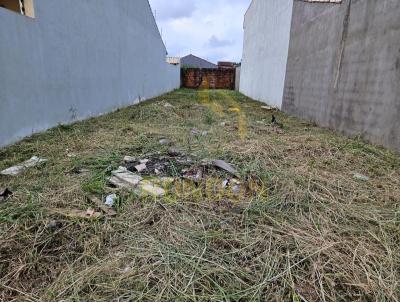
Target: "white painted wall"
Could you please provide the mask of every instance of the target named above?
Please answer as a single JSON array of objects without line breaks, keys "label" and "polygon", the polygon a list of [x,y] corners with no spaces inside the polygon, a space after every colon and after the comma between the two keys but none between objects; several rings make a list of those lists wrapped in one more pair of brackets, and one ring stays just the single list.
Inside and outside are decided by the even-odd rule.
[{"label": "white painted wall", "polygon": [[13,143],[24,137],[50,128],[62,123],[69,123],[105,113],[168,92],[180,86],[180,68],[166,63],[166,51],[147,0],[35,0],[35,18],[26,17],[4,8],[0,8],[0,147]]},{"label": "white painted wall", "polygon": [[288,54],[293,6],[293,0],[253,0],[245,16],[244,27],[244,45],[241,72],[240,91],[251,98],[264,102],[270,105],[282,108],[282,103]]}]

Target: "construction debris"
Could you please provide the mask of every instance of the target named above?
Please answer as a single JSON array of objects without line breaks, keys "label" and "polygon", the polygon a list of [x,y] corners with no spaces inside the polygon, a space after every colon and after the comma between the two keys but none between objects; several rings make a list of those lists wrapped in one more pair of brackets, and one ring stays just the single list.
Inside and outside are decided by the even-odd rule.
[{"label": "construction debris", "polygon": [[165,102],[164,105],[165,108],[173,108],[175,107],[171,104],[167,102]]},{"label": "construction debris", "polygon": [[131,163],[137,161],[137,158],[135,157],[129,156],[125,156],[123,160],[125,163]]},{"label": "construction debris", "polygon": [[136,165],[135,168],[138,172],[141,172],[147,169],[147,167],[145,163],[141,163],[140,165]]},{"label": "construction debris", "polygon": [[[99,199],[95,196],[89,196],[87,197],[93,204],[107,215],[112,217],[117,215],[117,213],[112,207],[114,204],[117,197],[114,193],[113,195],[108,196],[105,203],[104,203]],[[113,196],[114,195],[115,195],[115,199],[112,200],[108,198],[110,197],[111,199]],[[110,207],[109,204],[112,204]]]},{"label": "construction debris", "polygon": [[274,108],[270,106],[261,106],[262,109],[269,111],[274,110]]},{"label": "construction debris", "polygon": [[140,176],[128,171],[126,167],[119,167],[119,169],[118,170],[112,171],[112,175],[108,180],[109,182],[117,187],[122,188],[132,189],[136,187],[140,182],[143,178]]},{"label": "construction debris", "polygon": [[8,199],[13,193],[7,188],[5,190],[1,191],[0,192],[0,201],[4,201]]},{"label": "construction debris", "polygon": [[33,167],[48,160],[44,159],[34,156],[32,158],[18,165],[11,167],[0,172],[0,174],[5,175],[11,176],[15,176],[19,174],[28,168]]},{"label": "construction debris", "polygon": [[232,167],[232,165],[222,160],[214,160],[212,163],[212,165],[229,173],[233,175],[237,176],[238,174],[237,170]]}]

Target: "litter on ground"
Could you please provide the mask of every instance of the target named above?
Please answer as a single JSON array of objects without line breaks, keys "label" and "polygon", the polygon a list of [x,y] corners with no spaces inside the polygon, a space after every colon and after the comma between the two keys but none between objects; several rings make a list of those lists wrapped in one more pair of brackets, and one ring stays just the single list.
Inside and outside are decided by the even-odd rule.
[{"label": "litter on ground", "polygon": [[36,156],[33,156],[33,157],[26,161],[18,165],[11,167],[0,172],[0,174],[4,175],[15,176],[19,174],[28,168],[33,167],[41,163],[43,163],[47,161],[46,159],[40,158]]}]

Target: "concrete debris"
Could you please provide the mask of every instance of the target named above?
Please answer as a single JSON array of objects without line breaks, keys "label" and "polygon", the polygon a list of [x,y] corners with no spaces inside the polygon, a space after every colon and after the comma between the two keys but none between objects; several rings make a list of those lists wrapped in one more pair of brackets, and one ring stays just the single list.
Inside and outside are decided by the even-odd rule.
[{"label": "concrete debris", "polygon": [[112,171],[112,175],[108,180],[109,182],[117,187],[122,188],[132,189],[136,187],[140,182],[143,178],[142,177],[131,172],[126,169],[128,168],[123,167],[119,167],[119,169],[114,171]]},{"label": "concrete debris", "polygon": [[0,174],[5,175],[11,176],[15,176],[19,174],[28,168],[33,167],[48,160],[44,159],[34,156],[32,158],[18,165],[11,167],[0,172]]},{"label": "concrete debris", "polygon": [[146,164],[151,160],[147,159],[142,159],[138,162],[140,162],[140,164]]},{"label": "concrete debris", "polygon": [[171,104],[167,102],[165,102],[164,105],[165,108],[173,108],[175,107]]},{"label": "concrete debris", "polygon": [[72,153],[68,153],[67,156],[69,158],[75,158],[78,156],[76,154]]},{"label": "concrete debris", "polygon": [[93,219],[100,218],[103,216],[101,212],[96,212],[95,210],[90,208],[85,211],[74,209],[68,209],[54,208],[49,210],[50,213],[65,216],[63,217],[82,219]]},{"label": "concrete debris", "polygon": [[224,127],[228,124],[225,122],[221,122],[220,125],[222,127]]},{"label": "concrete debris", "polygon": [[4,201],[8,199],[13,193],[7,188],[5,190],[1,191],[0,192],[0,201]]},{"label": "concrete debris", "polygon": [[238,172],[228,163],[222,160],[214,160],[212,163],[212,165],[229,173],[236,176],[238,175]]},{"label": "concrete debris", "polygon": [[135,157],[129,156],[125,156],[123,160],[125,163],[131,163],[137,161],[137,158]]},{"label": "concrete debris", "polygon": [[261,106],[262,109],[269,111],[274,110],[274,108],[270,106]]},{"label": "concrete debris", "polygon": [[368,176],[358,173],[354,173],[354,179],[362,181],[369,181],[370,178]]},{"label": "concrete debris", "polygon": [[[112,207],[114,204],[117,197],[114,193],[113,195],[115,195],[115,198],[112,198],[113,196],[111,195],[109,195],[106,199],[106,202],[104,203],[98,198],[95,196],[88,196],[87,198],[98,208],[108,216],[110,216],[112,217],[117,215],[117,213]],[[107,200],[110,196],[112,200]],[[109,204],[113,204],[111,206],[107,205]]]},{"label": "concrete debris", "polygon": [[147,167],[145,163],[141,163],[143,164],[137,165],[136,164],[135,169],[139,172],[141,172],[147,169]]}]

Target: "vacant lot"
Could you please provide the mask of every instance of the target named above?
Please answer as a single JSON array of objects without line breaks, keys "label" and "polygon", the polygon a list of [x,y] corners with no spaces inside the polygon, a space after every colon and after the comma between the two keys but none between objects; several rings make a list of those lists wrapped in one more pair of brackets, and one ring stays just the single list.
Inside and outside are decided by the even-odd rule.
[{"label": "vacant lot", "polygon": [[[0,204],[0,301],[396,301],[400,300],[400,157],[392,152],[366,144],[360,139],[351,139],[288,116],[280,112],[261,108],[261,104],[234,92],[178,90],[172,93],[108,115],[67,126],[62,126],[0,150],[0,171],[36,155],[49,160],[42,165],[31,168],[17,176],[0,176],[0,191],[8,187],[14,194]],[[169,162],[168,176],[176,178],[164,198],[140,197],[136,193],[112,188],[107,180],[112,170],[120,167],[126,155]],[[109,193],[116,193],[119,198],[116,203],[117,216],[94,218],[67,217],[63,211],[97,209],[87,197],[94,195],[103,200]],[[182,168],[172,159],[171,148],[182,150],[181,156],[191,158],[193,167],[202,167],[204,173],[195,181],[182,179]],[[239,173],[236,177],[206,165],[204,160],[220,159],[232,164]],[[236,179],[237,190],[233,193],[225,180]],[[276,117],[277,123],[271,124],[272,115]],[[143,178],[155,178],[144,173]]]}]

